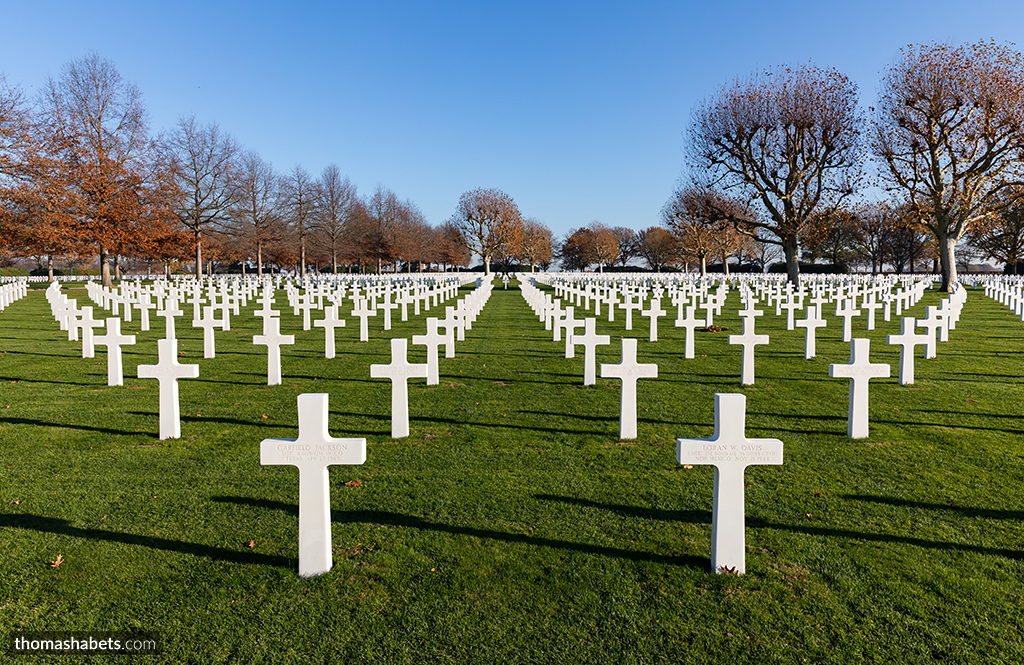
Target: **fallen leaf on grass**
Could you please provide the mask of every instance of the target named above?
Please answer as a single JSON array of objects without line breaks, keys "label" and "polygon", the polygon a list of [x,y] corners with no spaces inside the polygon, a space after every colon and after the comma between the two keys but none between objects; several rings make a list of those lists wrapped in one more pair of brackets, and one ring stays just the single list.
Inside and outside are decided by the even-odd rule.
[{"label": "fallen leaf on grass", "polygon": [[58,554],[58,555],[55,560],[50,562],[50,566],[54,568],[58,567],[62,564],[64,560],[62,554]]},{"label": "fallen leaf on grass", "polygon": [[268,419],[268,415],[266,414],[262,414],[261,417],[263,419]]},{"label": "fallen leaf on grass", "polygon": [[10,505],[19,505],[23,502],[20,500],[15,500],[10,502]]},{"label": "fallen leaf on grass", "polygon": [[361,547],[361,543],[357,543],[357,544],[354,548],[346,549],[346,554],[352,556],[356,556],[362,553],[362,550],[358,549]]},{"label": "fallen leaf on grass", "polygon": [[346,481],[345,486],[356,487],[361,487],[362,485],[361,481],[357,480],[351,480],[347,482]]},{"label": "fallen leaf on grass", "polygon": [[693,467],[694,466],[690,464],[687,464],[683,465],[684,470],[685,469],[692,469]]},{"label": "fallen leaf on grass", "polygon": [[977,402],[980,400],[972,399],[965,399],[965,402]]},{"label": "fallen leaf on grass", "polygon": [[255,545],[255,541],[254,540],[250,540],[247,546],[248,548],[253,549],[254,549]]},{"label": "fallen leaf on grass", "polygon": [[724,566],[720,566],[719,569],[723,574],[732,575],[738,575],[738,569],[735,567]]}]

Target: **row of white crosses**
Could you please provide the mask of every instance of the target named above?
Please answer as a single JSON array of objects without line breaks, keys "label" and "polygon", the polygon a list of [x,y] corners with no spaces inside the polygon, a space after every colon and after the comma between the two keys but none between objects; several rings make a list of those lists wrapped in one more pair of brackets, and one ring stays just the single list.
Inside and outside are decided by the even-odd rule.
[{"label": "row of white crosses", "polygon": [[[293,439],[264,439],[260,444],[260,465],[292,465],[299,470],[298,575],[304,578],[316,577],[330,571],[333,564],[329,485],[329,466],[334,465],[360,465],[366,462],[366,438],[332,438],[328,426],[328,394],[303,394],[298,396],[298,436]],[[745,574],[745,469],[751,465],[781,465],[783,461],[783,443],[776,439],[751,439],[745,434],[745,412],[746,396],[741,394],[715,394],[715,430],[711,439],[677,439],[677,461],[688,468],[695,464],[714,465],[711,565],[714,573]],[[405,343],[405,339],[396,339],[391,341]]]},{"label": "row of white crosses", "polygon": [[[383,378],[390,379],[392,384],[391,399],[391,438],[403,438],[409,436],[409,419],[408,380],[412,378],[426,378],[428,385],[435,385],[439,382],[437,350],[442,342],[450,342],[454,331],[449,329],[447,335],[441,335],[438,331],[439,322],[436,317],[428,317],[428,333],[424,336],[413,336],[413,343],[426,345],[428,350],[428,363],[409,363],[407,355],[408,340],[404,338],[394,338],[390,340],[391,350],[391,364],[374,364],[370,366],[370,374],[372,378]],[[471,325],[490,297],[493,287],[491,279],[478,280],[478,288],[459,301],[460,321]],[[448,308],[448,313],[452,314],[453,308]]]},{"label": "row of white crosses", "polygon": [[24,279],[18,279],[18,280],[0,284],[0,312],[4,311],[8,306],[26,296],[28,291],[28,282]]},{"label": "row of white crosses", "polygon": [[[166,318],[166,339],[158,341],[158,364],[138,366],[138,378],[156,378],[160,384],[159,409],[159,437],[163,439],[180,438],[180,405],[177,380],[184,378],[198,378],[199,365],[182,365],[177,362],[177,343],[174,324],[175,317],[184,314],[177,306],[176,297],[181,291],[174,285],[168,291],[163,310],[158,313]],[[107,334],[94,337],[92,329],[103,324],[92,318],[92,306],[77,308],[75,302],[61,293],[59,283],[54,282],[46,292],[54,314],[69,331],[69,339],[76,340],[78,330],[82,331],[83,357],[93,358],[95,342],[108,347],[108,385],[123,385],[123,371],[121,346],[135,344],[135,336],[120,334],[120,317],[107,318]],[[294,336],[281,334],[275,311],[268,309],[273,300],[270,286],[265,283],[265,293],[271,293],[264,301],[263,319],[264,335],[254,335],[254,343],[268,346],[268,385],[281,384],[280,346],[294,342]],[[227,310],[223,310],[224,319],[218,320],[213,317],[213,306],[205,306],[203,319],[193,319],[193,326],[204,328],[204,357],[214,358],[213,328],[226,328]],[[118,292],[89,283],[89,292],[94,301],[104,306],[116,307],[127,303]],[[197,307],[203,303],[197,287],[193,292],[193,304]],[[456,284],[466,280],[459,279]]]}]

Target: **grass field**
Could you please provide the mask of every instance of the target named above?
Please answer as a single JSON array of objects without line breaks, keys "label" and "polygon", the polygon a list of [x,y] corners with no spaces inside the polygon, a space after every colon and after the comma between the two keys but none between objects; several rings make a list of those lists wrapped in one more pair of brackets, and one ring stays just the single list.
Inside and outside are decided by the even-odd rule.
[{"label": "grass field", "polygon": [[[200,364],[200,378],[181,382],[182,439],[157,440],[157,382],[135,379],[137,365],[155,363],[162,318],[146,334],[124,323],[139,343],[125,349],[125,386],[107,388],[105,351],[88,361],[54,322],[40,290],[0,312],[0,616],[3,630],[146,630],[161,637],[162,654],[137,658],[148,662],[343,663],[1014,663],[1024,661],[1024,354],[1024,324],[978,290],[971,290],[961,320],[934,360],[917,359],[915,386],[897,385],[898,347],[885,345],[885,335],[900,332],[897,319],[868,334],[861,317],[853,334],[872,338],[872,362],[891,362],[893,378],[871,382],[871,437],[860,441],[846,438],[847,381],[828,378],[828,364],[850,359],[837,317],[818,333],[818,358],[803,360],[803,330],[789,332],[771,308],[756,324],[772,343],[757,348],[756,385],[740,387],[740,350],[725,339],[740,330],[736,290],[716,322],[722,333],[698,333],[695,360],[684,360],[682,334],[663,319],[659,343],[647,343],[647,319],[637,317],[633,332],[599,317],[598,332],[612,335],[613,344],[598,348],[598,362],[618,362],[619,336],[639,337],[638,361],[658,363],[659,378],[639,382],[639,439],[618,441],[618,380],[582,387],[583,353],[568,361],[514,287],[500,284],[452,360],[442,358],[440,386],[410,381],[410,438],[390,439],[390,381],[369,378],[369,364],[389,361],[389,337],[424,334],[426,312],[384,334],[375,318],[369,343],[358,343],[358,319],[338,331],[338,358],[324,360],[322,329],[305,332],[286,306],[281,327],[298,341],[283,350],[283,386],[267,387],[265,348],[251,344],[260,327],[253,304],[217,336],[217,358],[202,359],[202,331],[178,319],[180,361]],[[675,438],[710,438],[716,392],[747,394],[747,436],[782,439],[786,463],[746,471],[747,572],[742,578],[710,573],[712,468],[683,469],[675,462]],[[334,570],[314,581],[297,578],[297,472],[292,467],[260,467],[259,441],[297,436],[297,394],[329,392],[331,435],[368,438],[367,463],[330,469]],[[31,662],[97,662],[87,657],[36,657]],[[930,291],[911,315],[940,299]],[[423,347],[411,346],[410,361],[424,362]],[[83,304],[85,290],[67,290]]]}]

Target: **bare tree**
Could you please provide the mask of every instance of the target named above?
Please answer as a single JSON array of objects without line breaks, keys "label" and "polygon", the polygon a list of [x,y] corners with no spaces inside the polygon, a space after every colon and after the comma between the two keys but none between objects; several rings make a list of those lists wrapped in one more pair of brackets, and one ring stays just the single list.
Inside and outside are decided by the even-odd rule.
[{"label": "bare tree", "polygon": [[662,209],[662,218],[677,239],[680,253],[699,262],[702,275],[706,275],[707,261],[710,257],[721,257],[723,261],[723,271],[728,271],[728,257],[741,246],[741,233],[755,234],[758,228],[751,225],[755,215],[743,202],[724,195],[720,192],[697,185],[680,186]]},{"label": "bare tree", "polygon": [[618,247],[618,255],[617,260],[620,266],[624,267],[634,258],[640,255],[640,242],[637,232],[627,227],[615,227],[611,229],[615,236]]},{"label": "bare tree", "polygon": [[451,222],[459,231],[467,247],[474,253],[480,256],[485,266],[485,274],[490,274],[491,258],[500,247],[513,248],[513,254],[521,236],[523,223],[519,209],[511,197],[497,189],[486,189],[478,188],[462,194]]},{"label": "bare tree", "polygon": [[270,249],[273,244],[281,240],[284,234],[281,211],[280,182],[271,165],[253,151],[245,151],[241,156],[237,173],[236,185],[238,193],[237,199],[232,211],[232,222],[236,234],[245,244],[249,251],[255,254],[258,276],[263,276],[264,251]]},{"label": "bare tree", "polygon": [[446,221],[438,229],[438,244],[435,250],[437,261],[445,267],[465,267],[469,266],[472,256],[467,243],[456,225],[450,221]]},{"label": "bare tree", "polygon": [[181,118],[164,143],[164,158],[168,162],[180,193],[176,207],[178,222],[192,233],[195,253],[195,269],[197,278],[202,276],[204,233],[223,231],[229,220],[229,214],[236,201],[234,169],[239,152],[239,146],[230,135],[221,131],[216,124],[199,125],[193,116]]},{"label": "bare tree", "polygon": [[706,174],[708,185],[741,195],[748,203],[763,209],[764,215],[740,228],[752,236],[758,226],[770,231],[785,253],[789,281],[799,282],[799,235],[813,214],[841,202],[852,194],[860,160],[860,136],[863,119],[857,107],[857,85],[837,71],[807,65],[798,67],[781,67],[726,86],[698,105],[693,114],[686,151],[688,164],[694,173]]},{"label": "bare tree", "polygon": [[883,76],[872,136],[873,152],[886,164],[885,176],[891,185],[907,194],[914,214],[913,222],[931,232],[937,245],[942,279],[942,291],[951,291],[956,281],[955,246],[973,225],[1015,204],[1022,191],[1012,196],[1008,186],[1021,183],[1024,167],[1021,157],[1024,146],[1024,62],[1017,51],[991,43],[981,42],[954,48],[944,44],[907,46]]},{"label": "bare tree", "polygon": [[870,265],[872,274],[876,274],[882,270],[884,264],[888,258],[890,236],[898,221],[897,213],[889,204],[881,202],[863,204],[853,211],[854,219],[854,231],[851,237],[851,248],[865,263]]},{"label": "bare tree", "polygon": [[301,280],[306,280],[306,260],[307,239],[313,230],[316,199],[316,184],[308,173],[301,165],[297,165],[289,174],[282,179],[282,207],[287,225],[298,242],[298,261]]},{"label": "bare tree", "polygon": [[361,239],[364,254],[367,258],[376,262],[378,274],[382,272],[384,262],[390,263],[398,258],[398,242],[408,211],[393,191],[378,184],[373,194],[365,203],[367,215],[363,220]]},{"label": "bare tree", "polygon": [[339,247],[346,234],[347,227],[352,218],[354,206],[357,200],[356,188],[347,177],[342,177],[336,164],[329,164],[323,171],[316,185],[316,203],[314,221],[314,227],[330,247],[330,255],[334,273],[336,276],[339,254]]}]

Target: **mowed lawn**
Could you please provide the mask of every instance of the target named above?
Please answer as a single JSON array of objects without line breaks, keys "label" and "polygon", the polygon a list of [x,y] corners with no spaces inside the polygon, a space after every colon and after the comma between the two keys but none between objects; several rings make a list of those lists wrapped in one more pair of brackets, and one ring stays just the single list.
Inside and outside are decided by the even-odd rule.
[{"label": "mowed lawn", "polygon": [[[772,306],[756,323],[772,342],[756,349],[756,385],[739,385],[741,349],[725,341],[740,330],[738,291],[732,290],[716,333],[697,333],[695,360],[683,359],[683,331],[662,318],[659,342],[649,344],[647,319],[638,316],[627,333],[623,314],[598,316],[598,332],[612,335],[612,344],[598,348],[598,363],[618,363],[622,336],[639,338],[638,360],[658,363],[659,376],[638,386],[639,438],[618,441],[619,383],[608,379],[583,387],[583,347],[569,360],[511,283],[507,291],[497,287],[453,359],[440,359],[440,386],[410,381],[410,438],[390,439],[390,381],[370,378],[369,364],[390,362],[389,337],[426,333],[426,311],[384,333],[380,315],[371,321],[371,342],[359,343],[356,317],[337,332],[338,356],[325,361],[322,328],[305,332],[279,290],[282,330],[297,340],[283,349],[283,386],[266,386],[266,349],[251,342],[262,329],[253,302],[217,338],[217,358],[202,359],[202,330],[191,328],[191,304],[177,322],[180,362],[200,365],[200,377],[181,381],[182,439],[158,441],[157,381],[135,379],[138,364],[154,364],[164,320],[140,334],[138,318],[122,327],[139,341],[125,350],[125,386],[107,388],[105,348],[89,361],[54,321],[40,289],[0,313],[0,615],[5,637],[18,630],[146,630],[160,636],[163,654],[137,658],[154,662],[337,663],[991,663],[1024,661],[1024,322],[972,288],[960,321],[934,360],[917,359],[915,386],[898,386],[898,347],[885,345],[885,335],[900,332],[897,317],[867,333],[861,316],[853,335],[871,337],[872,361],[892,364],[892,378],[871,381],[871,436],[860,441],[846,438],[848,381],[828,378],[828,364],[849,362],[849,350],[831,306],[814,361],[803,359],[803,330],[788,331]],[[747,436],[782,439],[785,464],[747,469],[747,576],[713,575],[709,565],[713,469],[677,465],[674,439],[711,437],[716,392],[747,394]],[[334,570],[312,581],[297,577],[298,470],[258,464],[261,439],[296,437],[299,393],[330,394],[330,433],[337,437],[367,437],[367,462],[358,467],[330,467]],[[940,296],[931,290],[908,314],[920,317]],[[87,657],[35,657],[34,662],[97,662]],[[411,345],[410,360],[425,362],[424,347]],[[65,289],[83,305],[85,289]]]}]

